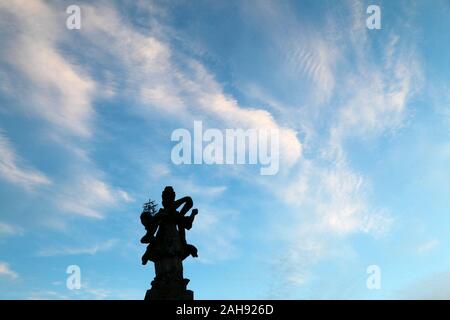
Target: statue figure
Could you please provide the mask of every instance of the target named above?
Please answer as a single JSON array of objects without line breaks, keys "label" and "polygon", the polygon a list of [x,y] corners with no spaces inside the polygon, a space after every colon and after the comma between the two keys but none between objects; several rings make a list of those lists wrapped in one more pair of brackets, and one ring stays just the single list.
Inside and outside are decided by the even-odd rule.
[{"label": "statue figure", "polygon": [[[185,216],[194,204],[190,197],[186,197],[176,200],[176,194],[171,186],[167,186],[162,193],[162,208],[156,211],[156,204],[152,201],[144,205],[144,209],[140,217],[141,221],[147,232],[141,239],[141,243],[148,244],[147,248],[142,258],[142,264],[145,265],[148,261],[152,261],[155,265],[155,278],[152,282],[152,288],[148,290],[145,299],[164,300],[162,299],[193,300],[193,292],[185,289],[189,280],[183,278],[183,274],[182,261],[190,255],[194,258],[198,256],[196,247],[186,242],[186,230],[190,230],[195,217],[198,213],[198,209],[192,209],[191,215]],[[180,211],[176,210],[181,207]]]}]

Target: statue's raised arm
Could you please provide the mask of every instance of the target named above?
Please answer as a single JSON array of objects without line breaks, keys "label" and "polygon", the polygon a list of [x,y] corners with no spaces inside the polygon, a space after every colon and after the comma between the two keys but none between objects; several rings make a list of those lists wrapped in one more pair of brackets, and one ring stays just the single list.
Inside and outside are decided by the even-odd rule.
[{"label": "statue's raised arm", "polygon": [[174,204],[176,210],[177,209],[182,205],[183,205],[182,209],[180,211],[180,215],[184,216],[193,206],[193,202],[191,197],[187,196],[177,200],[176,200]]}]

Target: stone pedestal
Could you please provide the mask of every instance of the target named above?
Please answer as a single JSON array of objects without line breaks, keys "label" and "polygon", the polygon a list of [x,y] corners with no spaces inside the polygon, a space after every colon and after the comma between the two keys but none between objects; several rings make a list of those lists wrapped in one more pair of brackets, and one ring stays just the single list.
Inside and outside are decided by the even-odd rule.
[{"label": "stone pedestal", "polygon": [[183,271],[182,260],[176,257],[171,258],[164,258],[155,262],[155,277],[151,284],[151,289],[146,291],[145,300],[193,300],[193,291],[187,289],[187,284],[189,283],[189,279],[183,278]]}]

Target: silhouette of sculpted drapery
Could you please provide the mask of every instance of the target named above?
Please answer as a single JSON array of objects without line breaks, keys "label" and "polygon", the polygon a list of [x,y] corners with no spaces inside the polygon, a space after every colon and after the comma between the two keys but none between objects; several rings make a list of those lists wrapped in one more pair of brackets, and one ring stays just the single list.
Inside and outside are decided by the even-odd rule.
[{"label": "silhouette of sculpted drapery", "polygon": [[[186,238],[186,230],[190,230],[195,217],[198,213],[198,209],[192,209],[191,215],[185,216],[194,204],[190,197],[186,197],[176,200],[176,194],[171,186],[167,186],[162,193],[162,209],[156,210],[156,204],[152,201],[145,204],[140,218],[147,232],[141,240],[141,243],[148,244],[145,252],[142,258],[142,264],[146,265],[148,261],[152,261],[155,265],[155,277],[151,284],[152,288],[146,292],[145,300],[193,300],[193,291],[185,289],[189,281],[183,277],[183,270],[182,261],[190,255],[197,258],[197,250],[195,246],[187,243]],[[176,210],[181,207],[180,211]]]}]

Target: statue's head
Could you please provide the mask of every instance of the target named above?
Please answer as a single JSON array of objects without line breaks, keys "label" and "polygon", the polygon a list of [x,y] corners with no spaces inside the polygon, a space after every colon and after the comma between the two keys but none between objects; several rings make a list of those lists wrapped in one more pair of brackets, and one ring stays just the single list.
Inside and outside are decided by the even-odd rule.
[{"label": "statue's head", "polygon": [[166,186],[162,193],[162,206],[166,208],[171,206],[175,201],[176,194],[175,193],[172,187],[173,186]]}]

